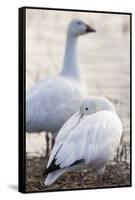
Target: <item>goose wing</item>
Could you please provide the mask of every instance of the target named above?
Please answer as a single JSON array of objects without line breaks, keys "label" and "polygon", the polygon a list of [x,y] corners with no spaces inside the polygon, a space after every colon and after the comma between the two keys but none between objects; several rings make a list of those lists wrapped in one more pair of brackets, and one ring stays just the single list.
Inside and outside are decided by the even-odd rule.
[{"label": "goose wing", "polygon": [[[69,120],[67,122],[63,127],[58,135],[56,139],[56,143],[51,153],[47,167],[52,169],[48,172],[51,172],[57,169],[61,169],[69,167],[83,160],[86,164],[94,162],[97,160],[100,160],[106,162],[109,156],[116,148],[120,141],[122,130],[122,126],[120,121],[116,114],[108,111],[100,111],[100,112],[87,116],[81,119],[79,123],[74,122],[75,118],[77,122],[77,116],[75,115]],[[52,167],[53,164],[53,168],[50,167]]]}]

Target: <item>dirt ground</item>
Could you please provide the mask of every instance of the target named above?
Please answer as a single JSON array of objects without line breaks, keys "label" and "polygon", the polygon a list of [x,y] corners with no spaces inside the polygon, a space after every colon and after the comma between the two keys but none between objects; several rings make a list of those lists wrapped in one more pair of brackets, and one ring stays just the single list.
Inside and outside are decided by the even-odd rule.
[{"label": "dirt ground", "polygon": [[[81,185],[80,176],[80,171],[76,171],[64,174],[55,182],[50,186],[45,186],[44,184],[44,180],[43,173],[47,162],[47,158],[39,158],[35,157],[31,158],[27,157],[26,160],[26,190],[27,192],[46,191],[65,190],[78,189],[82,189]],[[106,187],[129,186],[130,186],[130,166],[129,164],[125,162],[121,162],[115,163],[112,162],[106,166],[105,174],[104,174],[102,182],[97,181],[97,177],[96,174],[93,169],[89,169],[85,170],[84,187],[85,189],[94,188],[101,187],[99,188]]]}]

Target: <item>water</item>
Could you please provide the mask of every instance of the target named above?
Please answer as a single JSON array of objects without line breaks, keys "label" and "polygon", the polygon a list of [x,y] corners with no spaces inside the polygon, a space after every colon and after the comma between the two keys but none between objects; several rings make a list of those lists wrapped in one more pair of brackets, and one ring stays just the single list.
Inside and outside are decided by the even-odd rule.
[{"label": "water", "polygon": [[[119,149],[123,151],[122,159],[126,158],[129,162],[129,154],[130,150],[129,146],[130,142],[130,73],[130,37],[129,28],[130,20],[128,15],[112,15],[93,13],[76,13],[58,12],[41,10],[27,10],[27,29],[26,36],[27,42],[26,46],[27,50],[26,69],[26,88],[27,90],[39,80],[44,77],[49,76],[54,77],[60,71],[62,64],[65,44],[66,30],[68,24],[72,18],[80,18],[86,21],[98,31],[96,33],[81,37],[78,42],[78,51],[80,62],[80,66],[82,74],[87,83],[89,95],[95,95],[104,96],[111,100],[115,104],[116,110],[123,124],[123,135]],[[28,155],[40,156],[44,155],[45,144],[44,133],[39,134],[27,135],[26,140],[26,150]]]}]

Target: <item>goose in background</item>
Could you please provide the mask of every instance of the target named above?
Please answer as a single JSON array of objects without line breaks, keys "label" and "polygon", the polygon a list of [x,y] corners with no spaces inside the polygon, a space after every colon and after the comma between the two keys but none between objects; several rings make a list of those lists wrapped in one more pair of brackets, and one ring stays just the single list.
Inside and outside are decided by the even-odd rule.
[{"label": "goose in background", "polygon": [[99,97],[91,96],[93,97],[88,97],[83,100],[80,107],[80,111],[73,115],[63,126],[55,139],[55,143],[51,152],[46,171],[43,174],[48,176],[46,177],[44,184],[49,185],[56,181],[62,174],[75,170],[92,167],[97,171],[98,176],[102,176],[104,173],[106,164],[112,154],[118,146],[121,138],[122,132],[122,124],[119,118],[116,113],[113,105],[110,101],[103,97]]},{"label": "goose in background", "polygon": [[[78,110],[83,97],[86,95],[86,90],[85,83],[82,78],[78,62],[77,53],[77,41],[79,36],[84,35],[91,32],[95,32],[95,30],[79,19],[71,21],[67,30],[67,35],[65,51],[64,59],[64,63],[61,71],[56,78],[45,78],[35,85],[28,93],[26,99],[26,132],[30,133],[35,132],[39,132],[43,131],[52,133],[52,137],[55,138],[59,130],[66,121]],[[48,136],[47,139],[47,155],[49,146],[48,141]]]}]

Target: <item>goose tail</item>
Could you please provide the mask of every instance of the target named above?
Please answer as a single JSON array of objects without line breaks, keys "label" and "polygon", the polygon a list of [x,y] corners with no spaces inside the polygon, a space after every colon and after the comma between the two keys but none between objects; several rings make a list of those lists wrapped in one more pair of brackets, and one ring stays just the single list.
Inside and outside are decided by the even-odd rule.
[{"label": "goose tail", "polygon": [[56,178],[57,180],[59,176],[60,177],[64,172],[65,174],[65,169],[59,169],[61,170],[57,170],[49,174],[48,175],[44,182],[44,185],[49,185],[55,182],[56,180]]}]

